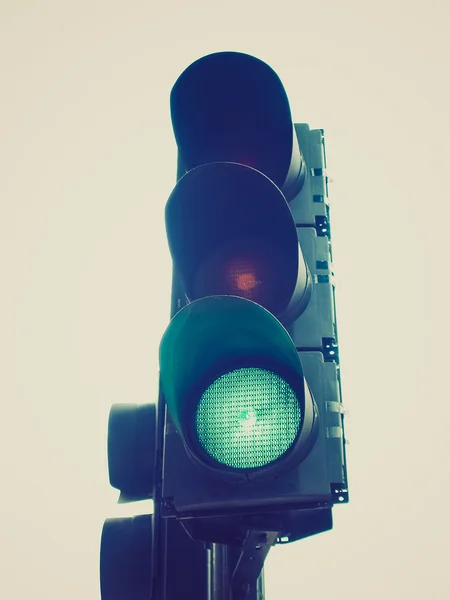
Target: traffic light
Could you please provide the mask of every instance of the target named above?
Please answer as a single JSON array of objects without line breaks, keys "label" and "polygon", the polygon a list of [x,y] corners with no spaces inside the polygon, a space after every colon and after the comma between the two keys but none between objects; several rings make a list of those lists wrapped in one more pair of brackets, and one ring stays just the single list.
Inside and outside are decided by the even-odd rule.
[{"label": "traffic light", "polygon": [[240,543],[254,531],[266,532],[269,543],[293,541],[332,528],[331,507],[348,500],[328,197],[323,131],[293,123],[287,95],[278,76],[267,64],[247,54],[224,52],[203,57],[188,67],[176,81],[171,94],[172,121],[179,154],[179,179],[166,205],[166,229],[175,272],[172,294],[173,317],[160,344],[161,392],[167,408],[166,415],[161,496],[162,517],[180,519],[194,538],[227,544]]},{"label": "traffic light", "polygon": [[153,512],[129,517],[107,519],[103,525],[100,548],[100,587],[102,600],[168,600],[178,598],[184,593],[189,597],[206,598],[206,553],[204,544],[193,540],[175,519],[162,521],[160,517],[160,504],[156,501],[161,480],[161,457],[162,437],[164,433],[162,414],[159,410],[161,403],[161,394],[156,404],[114,404],[109,413],[107,449],[110,485],[120,491],[119,503],[131,503],[150,499],[154,500]]},{"label": "traffic light", "polygon": [[[155,525],[154,514],[143,514],[134,517],[107,519],[103,525],[100,552],[100,579],[102,600],[148,600],[152,595],[156,573],[155,564]],[[154,498],[157,448],[157,412],[155,404],[140,405],[134,404],[116,404],[111,407],[108,424],[108,463],[110,484],[120,491],[119,502],[123,503]]]},{"label": "traffic light", "polygon": [[221,586],[231,586],[233,600],[245,599],[250,590],[257,597],[256,580],[272,544],[292,542],[331,529],[333,504],[348,502],[347,474],[343,422],[327,176],[323,131],[293,122],[287,95],[277,74],[262,60],[238,52],[221,52],[198,59],[181,74],[171,92],[171,115],[178,152],[178,181],[168,200],[165,211],[167,235],[173,262],[171,319],[160,345],[160,394],[157,406],[115,405],[110,412],[108,443],[110,483],[120,491],[120,502],[154,498],[155,513],[125,520],[107,520],[103,528],[100,560],[102,600],[177,598],[182,594],[202,596],[223,577]]},{"label": "traffic light", "polygon": [[106,520],[103,526],[100,555],[100,574],[101,596],[102,600],[148,600],[151,596],[153,585],[152,579],[153,575],[152,563],[153,551],[153,524],[152,515],[146,514],[127,518]]}]

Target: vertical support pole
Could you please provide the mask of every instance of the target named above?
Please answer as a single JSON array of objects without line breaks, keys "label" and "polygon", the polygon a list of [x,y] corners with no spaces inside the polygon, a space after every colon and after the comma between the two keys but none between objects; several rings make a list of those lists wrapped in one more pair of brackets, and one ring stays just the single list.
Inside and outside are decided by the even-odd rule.
[{"label": "vertical support pole", "polygon": [[210,594],[207,600],[231,600],[230,587],[230,581],[228,563],[228,549],[226,545],[213,543],[209,547],[210,558],[208,561],[209,572],[208,573],[208,578]]}]

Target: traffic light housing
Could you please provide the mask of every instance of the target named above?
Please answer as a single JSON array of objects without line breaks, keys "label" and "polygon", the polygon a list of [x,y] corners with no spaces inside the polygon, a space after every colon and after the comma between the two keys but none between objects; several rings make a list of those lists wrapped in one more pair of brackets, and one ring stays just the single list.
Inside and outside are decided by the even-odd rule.
[{"label": "traffic light housing", "polygon": [[241,53],[226,52],[205,56],[186,69],[174,85],[171,96],[172,121],[179,152],[179,180],[166,205],[167,234],[174,265],[173,318],[160,344],[161,390],[167,406],[161,498],[162,516],[181,518],[194,537],[226,543],[238,526],[242,530],[257,522],[262,530],[276,532],[277,541],[290,541],[331,528],[331,506],[348,500],[329,214],[323,132],[301,124],[293,125],[287,96],[279,78],[270,67],[258,59]]},{"label": "traffic light housing", "polygon": [[[149,600],[155,587],[156,569],[156,534],[159,527],[154,514],[143,514],[132,517],[108,519],[103,524],[100,548],[100,583],[102,600]],[[119,502],[125,503],[154,498],[156,485],[157,433],[157,404],[116,404],[111,407],[108,422],[108,465],[110,485],[120,491]]]},{"label": "traffic light housing", "polygon": [[134,517],[111,519],[107,519],[103,526],[100,553],[100,583],[102,600],[148,600],[151,596],[153,588],[153,571],[152,567],[153,551],[153,522],[152,515],[146,514]]}]

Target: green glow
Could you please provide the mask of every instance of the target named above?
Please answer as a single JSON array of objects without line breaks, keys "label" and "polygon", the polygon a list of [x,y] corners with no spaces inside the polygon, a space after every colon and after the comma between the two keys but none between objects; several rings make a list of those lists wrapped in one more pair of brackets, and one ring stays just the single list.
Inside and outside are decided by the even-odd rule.
[{"label": "green glow", "polygon": [[259,368],[241,368],[222,375],[211,384],[203,394],[197,407],[195,425],[199,442],[206,452],[216,461],[230,467],[240,469],[261,467],[275,461],[289,449],[295,440],[301,424],[301,412],[299,403],[294,391],[285,380],[273,372]]}]

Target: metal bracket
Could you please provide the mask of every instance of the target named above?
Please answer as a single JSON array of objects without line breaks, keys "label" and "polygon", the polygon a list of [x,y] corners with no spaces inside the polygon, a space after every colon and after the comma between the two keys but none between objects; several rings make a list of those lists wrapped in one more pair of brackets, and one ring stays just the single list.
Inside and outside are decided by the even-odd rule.
[{"label": "metal bracket", "polygon": [[277,541],[278,532],[274,531],[249,530],[243,545],[240,548],[236,566],[231,578],[232,600],[245,600],[252,586],[255,585],[263,567],[267,555],[270,549]]}]

